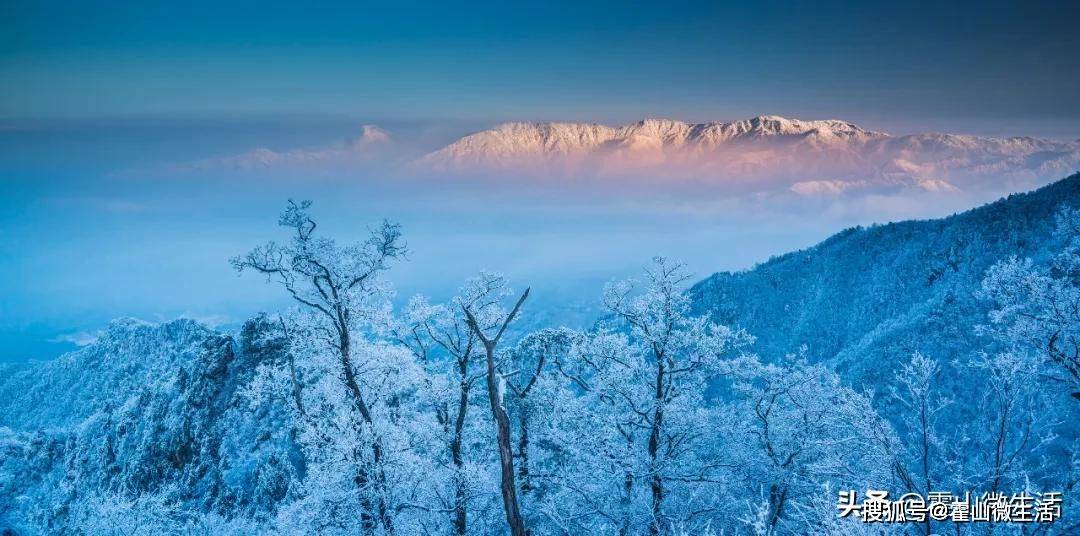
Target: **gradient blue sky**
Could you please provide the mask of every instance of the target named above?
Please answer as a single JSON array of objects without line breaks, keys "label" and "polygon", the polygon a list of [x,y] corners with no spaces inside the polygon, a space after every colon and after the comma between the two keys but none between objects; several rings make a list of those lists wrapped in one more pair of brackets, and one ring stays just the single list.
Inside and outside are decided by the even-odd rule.
[{"label": "gradient blue sky", "polygon": [[586,119],[618,122],[652,115],[694,120],[741,118],[766,113],[810,118],[839,117],[894,131],[932,130],[943,125],[978,132],[1072,136],[1080,107],[1080,35],[1078,2],[675,2],[645,3],[572,1],[439,3],[404,2],[63,2],[8,0],[0,6],[0,118],[84,118],[149,116],[348,115],[373,119]]}]

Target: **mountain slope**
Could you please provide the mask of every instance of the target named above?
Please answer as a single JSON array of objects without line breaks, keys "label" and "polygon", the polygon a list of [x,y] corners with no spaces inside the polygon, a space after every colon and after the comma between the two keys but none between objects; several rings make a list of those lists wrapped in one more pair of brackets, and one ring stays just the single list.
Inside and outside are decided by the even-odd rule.
[{"label": "mountain slope", "polygon": [[268,325],[260,317],[246,323],[237,341],[188,319],[154,325],[132,320],[115,321],[98,341],[55,360],[8,369],[0,381],[0,527],[18,528],[27,521],[68,522],[75,506],[93,504],[88,498],[151,493],[198,511],[235,514],[269,512],[285,495],[294,476],[304,470],[284,406],[273,402],[254,405],[243,395],[261,361],[280,358],[281,342],[264,336]]},{"label": "mountain slope", "polygon": [[532,155],[545,156],[585,153],[636,140],[650,139],[669,149],[698,148],[714,148],[726,143],[769,137],[830,139],[861,143],[886,137],[884,133],[864,130],[850,123],[835,120],[817,121],[804,121],[773,116],[761,116],[750,119],[728,123],[718,122],[694,124],[664,119],[645,119],[629,125],[614,127],[589,123],[506,123],[491,129],[468,135],[424,158],[434,163],[480,164],[497,162],[501,158],[514,158]]},{"label": "mountain slope", "polygon": [[1075,175],[1030,193],[1013,195],[991,204],[943,219],[903,222],[848,229],[811,248],[776,257],[749,270],[736,273],[718,273],[694,285],[690,290],[697,312],[709,313],[722,322],[740,325],[758,337],[757,350],[772,358],[796,351],[805,343],[812,359],[831,361],[847,380],[857,385],[876,386],[887,384],[896,363],[916,350],[943,360],[968,359],[989,343],[976,337],[974,325],[986,322],[987,305],[974,295],[988,267],[1012,255],[1046,263],[1058,245],[1052,238],[1055,213],[1062,204],[1080,205],[1080,175]]},{"label": "mountain slope", "polygon": [[760,190],[785,189],[799,195],[837,194],[844,191],[904,187],[937,192],[990,185],[1020,187],[1036,186],[1075,171],[1080,163],[1080,141],[1059,141],[1026,137],[996,138],[937,133],[896,136],[861,128],[849,122],[836,120],[808,121],[772,116],[761,116],[746,120],[692,124],[672,120],[650,119],[619,127],[587,123],[509,123],[466,136],[419,159],[414,165],[430,171],[466,174],[478,173],[577,177],[638,175],[651,178],[704,180],[714,185],[733,183],[756,185]]}]

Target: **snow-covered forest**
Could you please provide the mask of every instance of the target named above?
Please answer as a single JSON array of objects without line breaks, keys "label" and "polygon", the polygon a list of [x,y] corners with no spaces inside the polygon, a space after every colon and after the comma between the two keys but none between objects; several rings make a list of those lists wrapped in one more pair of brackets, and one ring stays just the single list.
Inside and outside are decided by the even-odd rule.
[{"label": "snow-covered forest", "polygon": [[[639,277],[597,289],[605,310],[588,330],[531,322],[529,283],[481,271],[445,303],[417,295],[394,307],[394,267],[408,260],[407,236],[391,221],[375,226],[366,241],[342,244],[319,225],[318,205],[289,202],[268,242],[230,260],[243,277],[261,277],[291,299],[294,307],[253,317],[236,333],[222,333],[187,319],[153,325],[132,319],[114,321],[99,341],[50,362],[3,365],[0,375],[0,525],[7,534],[239,534],[492,535],[1077,534],[1080,522],[1074,507],[1080,467],[1080,174],[1051,185],[946,219],[849,229],[810,249],[779,257],[746,272],[718,274],[698,283],[677,260],[647,257]],[[873,524],[837,515],[838,492],[871,489],[921,493],[1063,493],[1062,517],[1052,524],[920,522]]]}]

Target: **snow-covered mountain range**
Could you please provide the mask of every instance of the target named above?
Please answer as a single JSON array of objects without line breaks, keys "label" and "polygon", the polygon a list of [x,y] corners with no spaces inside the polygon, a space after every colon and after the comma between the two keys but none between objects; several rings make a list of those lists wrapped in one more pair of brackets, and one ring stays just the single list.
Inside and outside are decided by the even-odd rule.
[{"label": "snow-covered mountain range", "polygon": [[779,186],[799,195],[828,195],[884,187],[944,191],[969,188],[985,181],[1009,181],[1012,188],[1041,183],[1072,172],[1080,165],[1080,140],[1064,141],[1026,137],[999,138],[934,133],[894,136],[838,120],[806,121],[775,116],[761,116],[732,122],[689,123],[672,120],[649,119],[618,127],[589,123],[508,123],[466,136],[419,159],[414,165],[433,171],[456,174],[501,173],[578,176],[638,176],[658,178],[678,178],[772,189]]},{"label": "snow-covered mountain range", "polygon": [[894,135],[865,128],[844,120],[801,120],[769,115],[739,121],[695,123],[652,118],[617,127],[585,122],[505,123],[461,137],[437,148],[406,133],[391,134],[377,125],[363,125],[357,137],[325,146],[288,149],[255,148],[245,152],[172,166],[179,171],[254,171],[280,169],[292,172],[328,168],[349,174],[372,173],[379,176],[449,177],[461,182],[486,177],[504,182],[520,180],[567,180],[582,184],[607,179],[651,185],[695,184],[716,196],[751,194],[822,198],[913,192],[946,193],[961,191],[983,193],[978,200],[1036,187],[1080,170],[1080,141],[1027,137],[994,137],[941,133]]}]

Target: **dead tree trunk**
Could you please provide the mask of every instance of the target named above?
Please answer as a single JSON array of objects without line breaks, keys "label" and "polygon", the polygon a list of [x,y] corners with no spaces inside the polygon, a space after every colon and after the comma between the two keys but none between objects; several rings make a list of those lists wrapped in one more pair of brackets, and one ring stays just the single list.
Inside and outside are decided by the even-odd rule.
[{"label": "dead tree trunk", "polygon": [[494,363],[494,357],[495,345],[485,340],[485,347],[487,354],[487,368],[488,372],[487,383],[490,404],[493,417],[496,423],[500,462],[501,476],[500,486],[507,520],[513,536],[523,536],[527,533],[519,508],[511,442],[510,422],[502,403],[502,395]]},{"label": "dead tree trunk", "polygon": [[487,381],[486,381],[492,415],[496,425],[501,477],[500,485],[506,519],[512,536],[526,536],[530,534],[526,527],[521,513],[517,496],[511,434],[510,422],[503,404],[500,380],[495,363],[495,355],[498,342],[509,324],[518,313],[529,293],[527,288],[511,312],[507,315],[494,338],[488,338],[482,331],[474,315],[468,308],[464,308],[470,327],[484,345],[486,356]]}]

